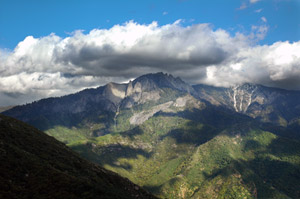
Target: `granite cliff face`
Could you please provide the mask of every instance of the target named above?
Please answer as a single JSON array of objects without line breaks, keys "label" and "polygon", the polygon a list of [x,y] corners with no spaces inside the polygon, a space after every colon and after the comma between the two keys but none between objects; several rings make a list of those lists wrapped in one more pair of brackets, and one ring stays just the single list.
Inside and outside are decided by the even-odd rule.
[{"label": "granite cliff face", "polygon": [[120,109],[128,108],[151,101],[157,102],[165,92],[163,89],[175,89],[176,91],[189,93],[190,92],[195,93],[192,87],[185,83],[179,78],[175,78],[171,75],[168,75],[161,73],[151,74],[142,76],[127,84],[108,83],[107,85],[93,89],[87,89],[77,93],[61,97],[44,99],[25,105],[17,106],[12,109],[5,112],[6,115],[9,115],[31,124],[43,130],[47,129],[50,126],[60,125],[71,126],[84,120],[98,120],[97,115],[105,115],[109,120],[113,120],[114,116],[118,114]]},{"label": "granite cliff face", "polygon": [[162,88],[167,88],[176,90],[180,92],[191,93],[195,94],[194,89],[189,85],[182,81],[179,77],[175,78],[171,75],[160,73],[154,74],[149,74],[141,76],[128,84],[125,97],[126,98],[123,103],[123,108],[130,108],[137,104],[143,104],[149,101],[158,101],[161,97],[162,92]]}]

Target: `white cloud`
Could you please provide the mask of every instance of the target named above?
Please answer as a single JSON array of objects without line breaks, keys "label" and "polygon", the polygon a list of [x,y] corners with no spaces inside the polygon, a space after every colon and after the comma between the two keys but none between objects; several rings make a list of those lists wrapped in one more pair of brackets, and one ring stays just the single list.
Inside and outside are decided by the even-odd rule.
[{"label": "white cloud", "polygon": [[225,85],[229,86],[242,83],[249,82],[262,84],[284,88],[296,89],[300,89],[300,42],[291,43],[287,42],[277,42],[270,46],[260,46],[250,47],[241,51],[236,55],[235,60],[228,61],[228,63],[218,67],[214,66],[210,66],[206,68],[206,72],[210,75],[205,79],[203,79],[199,82],[220,86]]},{"label": "white cloud", "polygon": [[261,17],[261,19],[265,24],[267,21],[266,17],[262,16],[264,17]]},{"label": "white cloud", "polygon": [[259,13],[264,9],[258,9],[253,12]]},{"label": "white cloud", "polygon": [[109,29],[95,29],[86,34],[81,31],[76,31],[67,38],[61,38],[53,34],[42,38],[26,37],[12,52],[0,50],[0,105],[6,105],[16,103],[22,103],[44,97],[63,95],[88,87],[94,87],[111,81],[122,82],[146,73],[159,71],[168,72],[181,77],[190,83],[205,83],[213,85],[228,86],[245,82],[250,82],[289,88],[293,87],[300,89],[300,41],[295,43],[279,42],[269,46],[256,45],[256,42],[264,38],[268,30],[268,26],[252,26],[252,32],[248,35],[237,33],[232,37],[227,31],[221,29],[213,30],[210,24],[198,24],[186,27],[181,26],[179,19],[176,23],[159,26],[156,22],[146,25],[139,24],[131,21],[121,25],[116,25]]},{"label": "white cloud", "polygon": [[239,6],[238,10],[243,10],[247,8],[247,4],[246,3],[242,3],[240,7]]},{"label": "white cloud", "polygon": [[265,37],[267,33],[269,28],[267,28],[269,27],[265,25],[259,26],[254,26],[254,25],[250,28],[252,29],[252,33],[250,35],[251,39],[256,40],[263,40]]},{"label": "white cloud", "polygon": [[164,10],[163,15],[167,15],[169,13],[165,11]]},{"label": "white cloud", "polygon": [[[249,0],[249,3],[244,1],[244,3],[243,1],[241,5],[238,9],[237,7],[237,10],[243,10],[250,6],[250,5],[258,2],[259,1],[261,0]],[[262,9],[257,9],[259,10],[255,10],[255,12],[259,12],[258,13],[262,11]]]}]

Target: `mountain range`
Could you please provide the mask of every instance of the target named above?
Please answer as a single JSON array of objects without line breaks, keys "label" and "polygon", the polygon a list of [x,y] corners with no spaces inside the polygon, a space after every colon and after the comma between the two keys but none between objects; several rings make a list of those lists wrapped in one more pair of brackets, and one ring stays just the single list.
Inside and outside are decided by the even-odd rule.
[{"label": "mountain range", "polygon": [[87,89],[74,94],[60,97],[44,99],[7,110],[3,114],[14,117],[34,126],[68,145],[72,149],[77,152],[83,157],[125,177],[161,198],[300,198],[300,91],[291,91],[251,84],[244,84],[228,88],[216,87],[204,85],[189,85],[179,78],[163,73],[143,75],[126,84],[111,83],[94,89]]}]

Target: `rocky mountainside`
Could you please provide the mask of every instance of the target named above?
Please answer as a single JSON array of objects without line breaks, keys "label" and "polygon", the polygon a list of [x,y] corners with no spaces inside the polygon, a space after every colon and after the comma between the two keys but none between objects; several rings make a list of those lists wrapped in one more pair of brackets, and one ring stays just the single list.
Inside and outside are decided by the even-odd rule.
[{"label": "rocky mountainside", "polygon": [[[18,106],[3,113],[27,122],[41,129],[48,134],[63,142],[86,158],[98,164],[127,178],[158,196],[165,198],[300,198],[300,142],[293,138],[299,136],[297,107],[299,92],[295,91],[289,91],[248,84],[231,88],[219,88],[201,85],[191,86],[179,79],[162,73],[144,75],[126,84],[111,83],[95,89],[88,89],[75,94],[57,98],[44,99],[27,105]],[[280,123],[278,118],[283,118],[287,124]]]},{"label": "rocky mountainside", "polygon": [[292,91],[275,88],[272,88],[259,85],[249,84],[245,84],[228,88],[223,88],[204,85],[197,85],[193,86],[199,95],[200,99],[204,99],[217,106],[222,106],[240,113],[247,115],[259,121],[266,123],[271,123],[276,126],[287,127],[288,131],[288,136],[299,138],[300,134],[298,133],[300,129],[300,91]]},{"label": "rocky mountainside", "polygon": [[71,127],[80,123],[83,121],[90,122],[100,122],[98,115],[104,115],[107,119],[111,123],[115,115],[119,113],[120,108],[128,108],[151,101],[156,102],[160,100],[165,101],[166,90],[175,90],[179,92],[195,93],[192,87],[184,82],[179,78],[175,78],[171,75],[168,75],[161,73],[151,74],[142,76],[127,84],[108,83],[107,85],[93,89],[87,89],[80,92],[62,97],[45,99],[21,106],[17,106],[5,112],[4,114],[12,116],[33,125],[41,130],[45,130],[53,127],[59,125]]},{"label": "rocky mountainside", "polygon": [[138,186],[112,172],[107,170],[87,161],[71,150],[66,146],[53,138],[24,123],[8,117],[0,115],[0,187],[0,198],[68,198],[140,198],[156,198]]},{"label": "rocky mountainside", "polygon": [[166,97],[168,98],[168,91],[175,91],[178,93],[188,93],[198,99],[203,100],[217,107],[221,106],[231,110],[251,117],[262,122],[285,127],[294,128],[299,130],[300,120],[300,91],[291,91],[251,84],[245,84],[227,88],[199,85],[190,86],[178,77],[161,73],[144,75],[126,84],[108,83],[107,85],[94,89],[87,89],[74,94],[57,98],[51,98],[45,99],[29,104],[12,108],[4,113],[22,120],[31,124],[43,130],[51,128],[54,126],[61,125],[70,127],[83,121],[99,122],[98,115],[104,115],[110,123],[114,123],[114,117],[118,114],[120,109],[126,109],[149,102],[155,102],[162,101],[167,102]]}]

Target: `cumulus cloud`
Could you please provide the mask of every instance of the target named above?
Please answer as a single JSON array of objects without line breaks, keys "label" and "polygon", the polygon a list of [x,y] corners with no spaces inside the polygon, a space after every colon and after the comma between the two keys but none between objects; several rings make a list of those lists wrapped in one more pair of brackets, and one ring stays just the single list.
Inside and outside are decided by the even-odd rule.
[{"label": "cumulus cloud", "polygon": [[37,38],[29,36],[19,43],[12,52],[0,50],[0,105],[19,104],[45,97],[62,95],[80,90],[87,87],[99,86],[111,81],[122,82],[146,73],[163,71],[179,76],[190,83],[204,83],[219,86],[230,86],[241,83],[250,82],[286,88],[293,88],[300,89],[299,75],[300,67],[300,42],[291,43],[287,42],[279,42],[272,45],[259,46],[255,43],[264,38],[268,30],[267,25],[257,26],[252,26],[251,32],[247,35],[238,32],[234,35],[230,35],[227,31],[220,29],[214,30],[210,24],[197,24],[185,27],[180,24],[183,23],[179,20],[171,24],[160,26],[155,22],[147,25],[131,21],[121,25],[116,25],[109,29],[95,29],[86,34],[82,31],[76,31],[66,38],[62,38],[54,34],[45,37]]},{"label": "cumulus cloud", "polygon": [[261,0],[250,0],[250,4],[251,2],[252,4],[257,2]]},{"label": "cumulus cloud", "polygon": [[221,66],[210,66],[206,68],[207,77],[199,82],[220,86],[230,86],[247,82],[261,84],[289,89],[300,89],[300,42],[291,43],[287,42],[278,42],[268,46],[268,45],[251,47],[241,51],[236,55],[235,59]]}]

